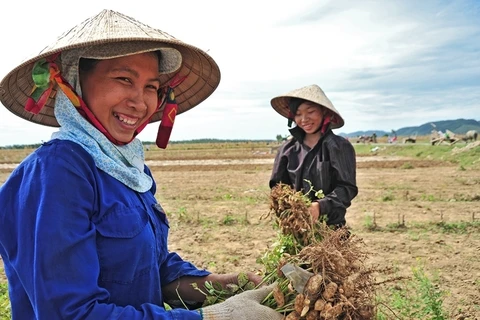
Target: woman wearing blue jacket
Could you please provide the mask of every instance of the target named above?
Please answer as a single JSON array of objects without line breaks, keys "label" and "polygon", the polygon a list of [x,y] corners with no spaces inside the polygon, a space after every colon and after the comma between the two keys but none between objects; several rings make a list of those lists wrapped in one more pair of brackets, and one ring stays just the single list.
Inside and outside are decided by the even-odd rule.
[{"label": "woman wearing blue jacket", "polygon": [[[51,139],[26,158],[13,172],[0,189],[0,251],[8,280],[13,319],[131,319],[281,319],[282,315],[259,303],[272,289],[272,285],[245,292],[216,305],[198,309],[205,297],[192,287],[192,282],[202,288],[207,280],[225,285],[236,282],[235,274],[214,274],[198,268],[167,249],[168,221],[164,211],[155,198],[156,185],[149,168],[145,165],[142,143],[135,137],[147,124],[161,119],[157,140],[159,147],[165,148],[177,113],[185,112],[207,98],[216,88],[220,80],[220,72],[214,60],[204,52],[167,34],[114,11],[105,10],[65,33],[38,55],[12,70],[0,83],[0,101],[13,113],[35,123],[60,127]],[[164,310],[164,303],[174,304],[179,301],[193,307]],[[259,284],[260,277],[250,274],[250,279]]]}]

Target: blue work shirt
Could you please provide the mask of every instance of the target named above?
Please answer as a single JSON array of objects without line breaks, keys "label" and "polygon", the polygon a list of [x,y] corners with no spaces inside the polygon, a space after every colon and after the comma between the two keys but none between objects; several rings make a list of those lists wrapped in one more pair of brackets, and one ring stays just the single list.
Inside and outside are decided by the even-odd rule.
[{"label": "blue work shirt", "polygon": [[[183,276],[206,276],[210,272],[197,269],[194,265],[181,259],[176,253],[169,252],[167,247],[168,223],[165,213],[154,197],[156,187],[155,182],[150,191],[143,193],[136,192],[97,168],[92,157],[80,146],[72,141],[53,140],[44,144],[24,160],[11,174],[0,190],[0,250],[8,280],[13,319],[27,320],[31,319],[60,320],[73,319],[201,319],[199,312],[180,309],[165,311],[161,287]],[[152,175],[146,166],[145,172]]]}]

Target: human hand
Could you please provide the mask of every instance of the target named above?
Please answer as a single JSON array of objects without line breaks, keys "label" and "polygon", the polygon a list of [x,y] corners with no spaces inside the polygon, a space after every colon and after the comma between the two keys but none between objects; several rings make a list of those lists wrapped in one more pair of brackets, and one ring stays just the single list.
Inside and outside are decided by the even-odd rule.
[{"label": "human hand", "polygon": [[218,283],[222,285],[222,287],[226,287],[231,284],[238,285],[239,285],[239,279],[240,275],[243,278],[246,274],[248,281],[253,283],[255,287],[262,283],[263,279],[262,277],[258,275],[253,272],[246,272],[239,274],[235,273],[227,274],[212,274],[208,277],[208,281]]},{"label": "human hand", "polygon": [[249,320],[253,319],[272,320],[282,320],[283,316],[278,312],[269,307],[262,305],[261,302],[270,294],[277,284],[273,284],[257,289],[245,291],[239,294],[229,298],[223,302],[200,309],[200,313],[202,314],[202,319],[207,320]]},{"label": "human hand", "polygon": [[311,218],[312,216],[312,221],[314,222],[318,221],[320,214],[320,206],[319,202],[315,201],[314,200],[311,204],[310,209],[309,207]]},{"label": "human hand", "polygon": [[249,281],[253,282],[255,285],[256,286],[260,285],[262,283],[263,279],[261,276],[256,274],[252,272],[247,272],[247,274]]},{"label": "human hand", "polygon": [[[223,274],[219,274],[213,273],[203,277],[184,276],[162,287],[162,292],[166,300],[169,301],[177,300],[180,294],[184,300],[195,301],[204,301],[205,295],[201,292],[206,290],[205,283],[209,282],[216,285],[220,285],[224,289],[228,289],[236,291],[237,286],[243,289],[251,288],[252,289],[262,284],[262,277],[252,272],[246,272],[239,274],[235,273]],[[197,291],[195,287],[201,288]]]}]

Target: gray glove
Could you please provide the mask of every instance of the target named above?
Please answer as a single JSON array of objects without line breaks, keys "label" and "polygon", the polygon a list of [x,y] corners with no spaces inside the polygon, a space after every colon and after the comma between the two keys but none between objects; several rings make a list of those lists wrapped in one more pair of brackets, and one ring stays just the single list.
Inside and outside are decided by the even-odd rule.
[{"label": "gray glove", "polygon": [[249,290],[229,298],[223,302],[202,308],[203,320],[252,320],[256,319],[263,320],[282,320],[283,316],[278,312],[269,307],[261,305],[262,300],[266,298],[269,293],[273,290],[276,284],[274,284],[254,290]]}]

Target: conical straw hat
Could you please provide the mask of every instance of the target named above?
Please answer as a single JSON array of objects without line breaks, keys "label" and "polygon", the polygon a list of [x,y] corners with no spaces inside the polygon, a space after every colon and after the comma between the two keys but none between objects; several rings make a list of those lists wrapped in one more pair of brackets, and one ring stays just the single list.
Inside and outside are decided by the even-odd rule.
[{"label": "conical straw hat", "polygon": [[340,114],[336,109],[320,87],[317,85],[309,85],[289,92],[285,94],[276,97],[271,100],[271,106],[280,114],[288,119],[290,114],[289,107],[289,102],[290,98],[299,98],[310,101],[314,103],[318,104],[328,109],[333,112],[336,116],[336,122],[332,122],[331,127],[333,129],[342,127],[344,125],[344,121]]},{"label": "conical straw hat", "polygon": [[[162,83],[167,84],[177,74],[181,77],[186,76],[185,80],[175,88],[176,101],[178,105],[178,114],[189,110],[203,101],[215,91],[220,81],[220,71],[215,61],[204,51],[196,47],[183,42],[160,30],[155,29],[121,13],[109,10],[104,10],[97,15],[84,21],[59,37],[56,42],[48,46],[38,54],[22,63],[7,74],[0,83],[0,102],[14,114],[29,121],[47,126],[58,127],[58,123],[54,115],[55,89],[40,113],[36,114],[25,111],[24,107],[34,85],[32,78],[32,69],[36,61],[56,53],[79,48],[87,48],[87,52],[92,48],[98,47],[103,50],[93,50],[99,58],[106,58],[156,50],[161,51],[162,59],[159,72]],[[153,115],[150,122],[155,122],[161,120],[163,108]],[[111,47],[114,52],[109,54]]]}]

